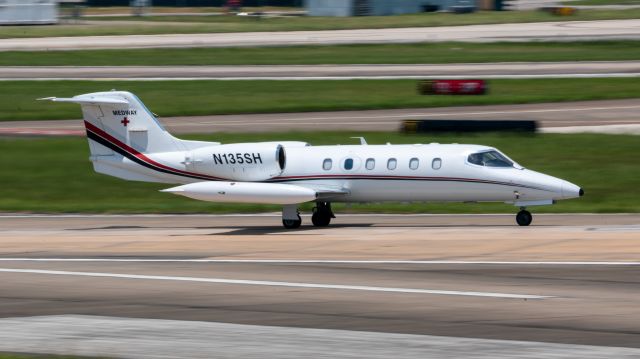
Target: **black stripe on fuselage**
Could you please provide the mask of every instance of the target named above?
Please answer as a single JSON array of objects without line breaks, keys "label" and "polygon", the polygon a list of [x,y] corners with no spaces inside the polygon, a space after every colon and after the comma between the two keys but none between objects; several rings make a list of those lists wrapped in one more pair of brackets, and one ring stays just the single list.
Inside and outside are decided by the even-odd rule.
[{"label": "black stripe on fuselage", "polygon": [[116,152],[134,162],[149,169],[160,172],[173,175],[204,180],[212,180],[210,179],[197,176],[193,176],[185,174],[178,173],[162,168],[155,166],[144,161],[114,144],[96,134],[89,130],[87,130],[87,136],[89,139],[94,141]]},{"label": "black stripe on fuselage", "polygon": [[383,177],[373,176],[367,177],[353,176],[355,177],[347,176],[343,177],[320,177],[298,178],[277,178],[267,181],[276,183],[305,181],[326,180],[332,179],[341,180],[369,180],[392,181],[420,181],[443,182],[459,182],[470,183],[489,184],[506,186],[510,187],[525,188],[544,191],[553,192],[546,189],[526,185],[511,183],[483,180],[458,179],[456,178],[433,178],[417,177],[413,178],[409,177]]}]

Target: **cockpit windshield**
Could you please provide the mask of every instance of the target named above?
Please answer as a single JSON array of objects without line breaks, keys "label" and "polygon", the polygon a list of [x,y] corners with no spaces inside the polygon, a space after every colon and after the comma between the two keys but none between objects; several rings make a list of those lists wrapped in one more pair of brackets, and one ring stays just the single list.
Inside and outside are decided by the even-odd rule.
[{"label": "cockpit windshield", "polygon": [[500,153],[496,151],[487,151],[469,155],[468,160],[469,163],[482,166],[493,167],[514,167],[514,163],[508,159]]}]

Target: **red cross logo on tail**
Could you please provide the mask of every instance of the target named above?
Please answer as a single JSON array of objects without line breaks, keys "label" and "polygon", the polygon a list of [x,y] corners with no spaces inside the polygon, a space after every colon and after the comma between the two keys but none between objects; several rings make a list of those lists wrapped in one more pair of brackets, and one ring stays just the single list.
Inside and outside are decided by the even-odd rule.
[{"label": "red cross logo on tail", "polygon": [[126,128],[127,126],[130,122],[127,118],[128,117],[124,117],[124,118],[121,122]]}]

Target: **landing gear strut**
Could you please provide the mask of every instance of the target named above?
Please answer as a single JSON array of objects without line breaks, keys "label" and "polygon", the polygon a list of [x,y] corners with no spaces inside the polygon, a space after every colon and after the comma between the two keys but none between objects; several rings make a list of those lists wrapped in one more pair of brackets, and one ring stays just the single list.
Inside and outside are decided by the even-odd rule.
[{"label": "landing gear strut", "polygon": [[287,205],[283,207],[282,216],[282,220],[283,226],[287,229],[295,229],[301,227],[302,220],[299,214],[298,209],[296,205]]},{"label": "landing gear strut", "polygon": [[531,213],[525,210],[525,208],[521,208],[521,210],[516,216],[516,222],[521,226],[529,226],[531,223],[533,218]]},{"label": "landing gear strut", "polygon": [[316,206],[313,210],[312,221],[313,225],[317,227],[325,227],[329,225],[332,218],[336,218],[331,209],[331,204],[328,202],[317,202]]}]

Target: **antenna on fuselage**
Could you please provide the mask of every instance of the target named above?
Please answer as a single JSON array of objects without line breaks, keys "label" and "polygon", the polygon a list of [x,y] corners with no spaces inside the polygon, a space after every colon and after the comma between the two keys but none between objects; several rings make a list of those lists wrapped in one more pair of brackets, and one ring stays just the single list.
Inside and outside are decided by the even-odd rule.
[{"label": "antenna on fuselage", "polygon": [[358,139],[360,140],[360,144],[363,145],[368,145],[368,144],[365,138],[363,137],[349,137],[353,139]]}]

